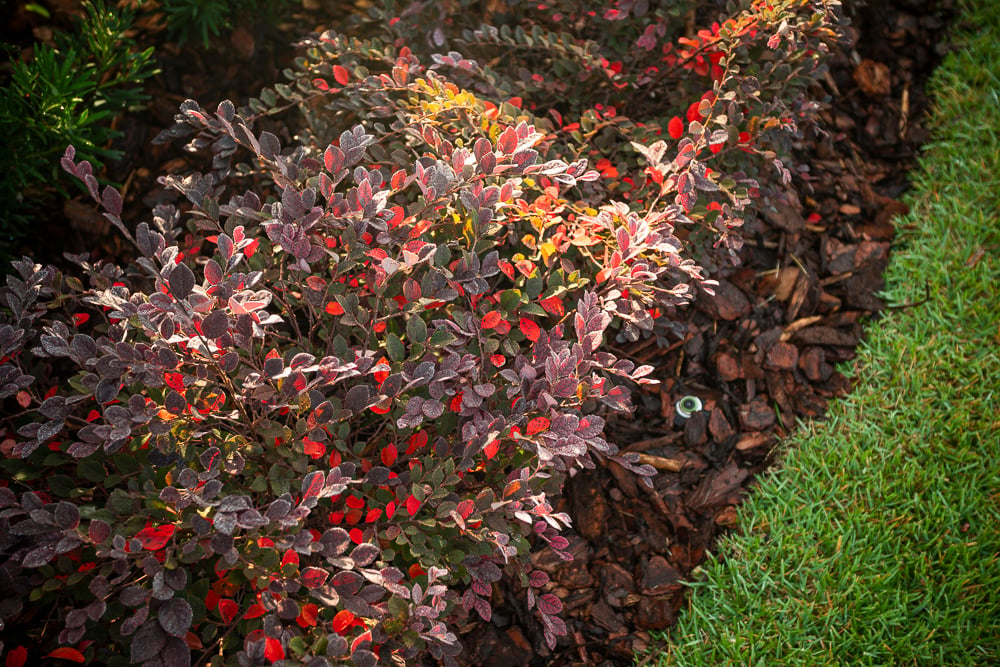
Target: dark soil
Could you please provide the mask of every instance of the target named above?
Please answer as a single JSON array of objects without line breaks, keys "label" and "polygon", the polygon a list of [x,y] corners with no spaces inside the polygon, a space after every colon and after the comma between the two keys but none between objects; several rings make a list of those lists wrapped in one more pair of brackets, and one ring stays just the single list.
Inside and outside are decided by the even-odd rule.
[{"label": "dark soil", "polygon": [[[865,321],[885,307],[878,295],[894,234],[893,218],[907,209],[897,198],[909,187],[906,176],[929,133],[924,125],[926,79],[941,57],[950,0],[890,0],[855,9],[849,41],[832,57],[830,74],[815,83],[815,93],[825,101],[820,124],[800,143],[797,158],[804,170],[786,192],[761,204],[759,217],[748,225],[742,266],[712,276],[721,282],[714,299],[703,298],[681,315],[678,340],[664,350],[651,339],[619,351],[656,368],[661,384],[640,396],[638,413],[629,419],[610,422],[608,437],[661,471],[650,491],[614,464],[573,477],[559,509],[573,516],[574,530],[568,533],[575,559],[567,565],[545,550],[534,555],[534,564],[551,575],[555,593],[564,600],[570,633],[553,652],[545,647],[540,626],[526,609],[522,591],[510,588],[497,592],[492,622],[463,627],[464,664],[486,667],[631,664],[652,643],[650,631],[670,628],[686,601],[683,585],[721,534],[738,529],[736,507],[757,476],[772,463],[774,443],[798,420],[822,417],[829,400],[845,393],[851,385],[835,364],[852,359]],[[125,183],[127,206],[139,215],[166,193],[156,183],[156,175],[188,169],[192,158],[174,146],[152,146],[149,140],[171,123],[178,103],[195,97],[208,109],[221,99],[243,100],[278,81],[294,55],[287,37],[303,35],[321,24],[321,15],[305,13],[280,28],[246,25],[209,50],[171,46],[151,24],[141,28],[154,39],[162,72],[149,89],[152,99],[147,113],[123,119],[125,159],[109,168],[109,177]],[[59,260],[62,251],[95,250],[101,256],[120,257],[127,251],[89,203],[78,197],[55,214],[27,250],[42,261]],[[684,420],[674,405],[684,395],[700,396],[704,409]],[[279,124],[270,129],[287,142],[290,132]]]}]

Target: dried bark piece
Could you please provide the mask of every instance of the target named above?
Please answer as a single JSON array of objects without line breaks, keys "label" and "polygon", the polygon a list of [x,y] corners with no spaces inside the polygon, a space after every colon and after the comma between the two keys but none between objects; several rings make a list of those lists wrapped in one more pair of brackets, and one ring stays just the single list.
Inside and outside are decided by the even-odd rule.
[{"label": "dried bark piece", "polygon": [[788,266],[781,269],[778,274],[776,284],[773,293],[775,297],[778,301],[786,301],[790,298],[801,271],[798,266]]},{"label": "dried bark piece", "polygon": [[682,460],[666,458],[666,457],[651,455],[643,453],[639,455],[639,463],[650,465],[659,470],[665,470],[671,472],[679,472],[683,467],[684,463]]},{"label": "dried bark piece", "polygon": [[799,357],[798,364],[799,367],[810,381],[815,383],[824,382],[830,377],[834,370],[833,366],[826,362],[826,356],[823,348],[812,346],[804,349]]},{"label": "dried bark piece", "polygon": [[717,406],[711,410],[708,427],[713,438],[717,441],[721,442],[733,435],[733,429],[731,425],[722,410]]},{"label": "dried bark piece", "polygon": [[751,303],[745,294],[732,283],[724,279],[719,279],[719,285],[713,288],[715,295],[700,294],[695,302],[697,307],[714,319],[731,321],[747,315],[751,310]]},{"label": "dried bark piece", "polygon": [[646,629],[664,629],[674,624],[677,616],[677,605],[676,600],[681,599],[677,596],[671,596],[643,596],[639,603],[635,621],[637,626]]},{"label": "dried bark piece", "polygon": [[744,452],[760,447],[769,443],[772,439],[772,434],[763,432],[748,433],[742,436],[735,446],[736,450]]},{"label": "dried bark piece", "polygon": [[768,350],[765,367],[776,370],[791,370],[795,368],[798,361],[799,352],[796,346],[786,342],[779,341]]},{"label": "dried bark piece", "polygon": [[663,595],[679,584],[682,574],[661,555],[651,557],[643,570],[641,578],[640,592],[645,595]]},{"label": "dried bark piece", "polygon": [[889,67],[885,64],[868,59],[864,59],[854,70],[853,77],[861,90],[867,96],[875,98],[889,95],[891,91],[891,79]]},{"label": "dried bark piece", "polygon": [[741,468],[736,463],[730,463],[720,470],[713,470],[707,474],[695,491],[690,494],[686,501],[688,507],[701,512],[723,505],[730,505],[738,502],[742,494],[742,483],[750,474],[748,470]]},{"label": "dried bark piece", "polygon": [[787,322],[791,322],[797,319],[800,311],[803,307],[805,303],[814,280],[807,272],[802,272],[799,276],[796,282],[795,287],[790,298],[785,318]]},{"label": "dried bark piece", "polygon": [[589,540],[595,541],[607,534],[608,506],[601,487],[594,475],[578,475],[570,481],[570,491],[573,501],[574,513],[576,517],[575,526],[580,535]]},{"label": "dried bark piece", "polygon": [[744,429],[750,431],[762,431],[767,429],[774,425],[776,421],[776,416],[767,399],[766,395],[761,395],[753,399],[749,404],[741,406],[739,412],[740,422]]},{"label": "dried bark piece", "polygon": [[716,371],[723,380],[729,382],[745,377],[741,364],[735,356],[726,352],[721,352],[716,355],[715,361]]},{"label": "dried bark piece", "polygon": [[614,607],[625,606],[625,598],[636,593],[636,585],[632,574],[620,565],[616,563],[609,563],[602,568],[600,572],[604,599],[607,603]]},{"label": "dried bark piece", "polygon": [[798,332],[793,336],[793,340],[804,345],[818,345],[855,348],[859,342],[857,336],[830,327],[822,326],[814,326],[802,330]]},{"label": "dried bark piece", "polygon": [[635,474],[627,470],[617,462],[608,460],[605,465],[609,471],[614,476],[619,488],[624,494],[630,498],[634,498],[638,496],[639,492]]},{"label": "dried bark piece", "polygon": [[708,419],[706,414],[702,411],[692,414],[686,421],[684,425],[684,442],[690,448],[695,449],[706,443],[708,438],[707,431]]}]

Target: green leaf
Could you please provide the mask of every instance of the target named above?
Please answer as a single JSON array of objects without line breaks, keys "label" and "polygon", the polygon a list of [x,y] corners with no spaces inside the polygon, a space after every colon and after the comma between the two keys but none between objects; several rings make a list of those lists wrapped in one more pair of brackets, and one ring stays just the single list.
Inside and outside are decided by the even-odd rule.
[{"label": "green leaf", "polygon": [[522,300],[522,296],[520,290],[516,289],[509,289],[501,293],[500,302],[501,308],[505,311],[513,311],[517,309]]},{"label": "green leaf", "polygon": [[56,496],[65,498],[70,496],[76,488],[76,483],[73,478],[67,475],[53,475],[46,478],[48,489]]},{"label": "green leaf", "polygon": [[387,352],[390,360],[397,362],[403,361],[406,357],[406,352],[405,347],[399,337],[392,333],[389,333],[386,338],[385,343]]},{"label": "green leaf", "polygon": [[446,244],[440,244],[437,248],[434,255],[434,265],[438,267],[444,267],[451,261],[451,252]]},{"label": "green leaf", "polygon": [[430,341],[431,346],[446,346],[456,341],[457,337],[449,331],[443,330],[438,330],[430,337]]},{"label": "green leaf", "polygon": [[411,316],[406,323],[406,331],[410,342],[422,343],[426,341],[427,337],[427,327],[425,322],[419,316]]}]

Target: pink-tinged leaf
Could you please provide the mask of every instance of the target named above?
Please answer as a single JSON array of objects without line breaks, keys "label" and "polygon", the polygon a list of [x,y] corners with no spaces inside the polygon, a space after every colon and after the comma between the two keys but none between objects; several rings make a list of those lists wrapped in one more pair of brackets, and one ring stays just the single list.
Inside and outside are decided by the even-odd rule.
[{"label": "pink-tinged leaf", "polygon": [[510,154],[517,148],[517,134],[513,127],[509,127],[501,133],[497,140],[497,148],[500,153],[505,154]]},{"label": "pink-tinged leaf", "polygon": [[531,587],[540,588],[549,582],[549,576],[545,571],[535,569],[529,574],[529,583]]},{"label": "pink-tinged leaf", "polygon": [[302,495],[303,499],[314,497],[319,497],[325,484],[325,474],[321,471],[313,471],[304,478],[302,484]]},{"label": "pink-tinged leaf", "polygon": [[123,208],[123,201],[120,193],[114,188],[110,186],[106,186],[102,193],[102,203],[105,209],[113,216],[120,216]]},{"label": "pink-tinged leaf", "polygon": [[558,597],[550,593],[546,593],[539,597],[537,604],[537,608],[543,613],[549,615],[558,615],[562,610],[563,606]]},{"label": "pink-tinged leaf", "polygon": [[299,580],[302,585],[308,588],[317,588],[321,586],[325,583],[329,573],[325,569],[314,567],[306,567],[300,574]]},{"label": "pink-tinged leaf", "polygon": [[492,608],[489,602],[482,598],[477,597],[475,603],[475,608],[477,612],[484,621],[489,622],[492,616]]}]

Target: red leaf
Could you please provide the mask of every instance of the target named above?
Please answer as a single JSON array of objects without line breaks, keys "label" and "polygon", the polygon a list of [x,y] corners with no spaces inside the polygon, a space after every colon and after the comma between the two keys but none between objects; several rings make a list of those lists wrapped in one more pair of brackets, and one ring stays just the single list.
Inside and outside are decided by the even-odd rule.
[{"label": "red leaf", "polygon": [[381,454],[380,457],[382,462],[386,467],[390,467],[396,460],[398,453],[395,444],[389,444],[381,450]]},{"label": "red leaf", "polygon": [[333,69],[334,75],[335,80],[341,85],[347,85],[349,81],[349,73],[344,67],[339,65],[335,65]]},{"label": "red leaf", "polygon": [[481,327],[484,329],[491,329],[496,327],[500,322],[502,318],[501,314],[496,311],[491,311],[484,316],[481,323]]},{"label": "red leaf", "polygon": [[372,523],[378,520],[383,510],[376,508],[368,511],[364,519],[364,523]]},{"label": "red leaf", "polygon": [[492,459],[497,454],[500,444],[498,440],[492,440],[484,449],[484,453],[488,459]]},{"label": "red leaf", "polygon": [[565,312],[563,301],[558,297],[554,296],[539,301],[539,305],[549,314],[562,317]]},{"label": "red leaf", "polygon": [[303,437],[304,453],[313,459],[319,459],[326,455],[326,447],[323,443],[315,442],[307,437]]},{"label": "red leaf", "polygon": [[26,663],[27,655],[27,649],[22,646],[17,646],[9,652],[6,658],[6,667],[22,667]]},{"label": "red leaf", "polygon": [[223,622],[228,625],[233,622],[239,612],[239,606],[235,601],[228,599],[224,599],[219,602],[218,609]]},{"label": "red leaf", "polygon": [[352,541],[356,544],[360,544],[363,540],[363,533],[359,528],[354,528],[349,532],[349,536]]},{"label": "red leaf", "polygon": [[529,421],[527,427],[526,432],[528,436],[534,435],[548,429],[550,425],[549,419],[542,417],[538,417]]},{"label": "red leaf", "polygon": [[325,309],[328,314],[333,315],[341,315],[345,312],[343,308],[337,301],[332,301],[327,304]]},{"label": "red leaf", "polygon": [[490,358],[492,364],[497,367],[501,367],[505,364],[506,360],[503,354],[493,354]]},{"label": "red leaf", "polygon": [[142,547],[151,551],[156,551],[165,547],[175,530],[175,526],[169,524],[158,527],[148,526],[139,532],[135,537],[140,540]]},{"label": "red leaf", "polygon": [[338,634],[351,627],[356,618],[353,613],[347,610],[340,610],[335,616],[331,623],[331,629]]},{"label": "red leaf", "polygon": [[540,333],[540,329],[538,325],[529,319],[521,318],[519,323],[519,327],[521,331],[527,338],[533,342],[538,340]]},{"label": "red leaf", "polygon": [[323,585],[327,578],[329,573],[325,570],[321,568],[311,567],[306,567],[301,574],[299,580],[302,584],[308,588],[316,588]]},{"label": "red leaf", "polygon": [[264,615],[266,611],[262,605],[255,603],[249,607],[243,617],[245,619],[252,619],[257,618]]},{"label": "red leaf", "polygon": [[79,663],[85,663],[85,658],[81,652],[76,649],[68,647],[60,647],[47,654],[45,657],[57,658],[71,661]]},{"label": "red leaf", "polygon": [[281,563],[282,567],[289,564],[299,565],[300,561],[298,553],[292,550],[289,550],[284,553]]},{"label": "red leaf", "polygon": [[266,638],[264,656],[269,662],[275,662],[284,659],[285,655],[284,648],[279,640],[272,638]]},{"label": "red leaf", "polygon": [[475,503],[471,500],[466,499],[458,503],[457,511],[462,518],[466,519],[474,512],[475,508]]},{"label": "red leaf", "polygon": [[678,139],[682,136],[684,129],[683,121],[678,117],[674,116],[669,122],[667,127],[669,136],[674,139]]},{"label": "red leaf", "polygon": [[419,563],[415,563],[410,565],[408,569],[408,573],[410,578],[414,578],[425,575],[426,573]]},{"label": "red leaf", "polygon": [[74,324],[78,327],[85,323],[89,320],[89,314],[83,313],[77,313],[73,315]]},{"label": "red leaf", "polygon": [[421,503],[415,497],[411,495],[406,502],[406,508],[408,513],[411,517],[415,515],[419,510]]},{"label": "red leaf", "polygon": [[296,618],[296,622],[303,628],[310,627],[317,625],[319,609],[317,605],[312,603],[308,603],[302,606],[300,615]]}]

